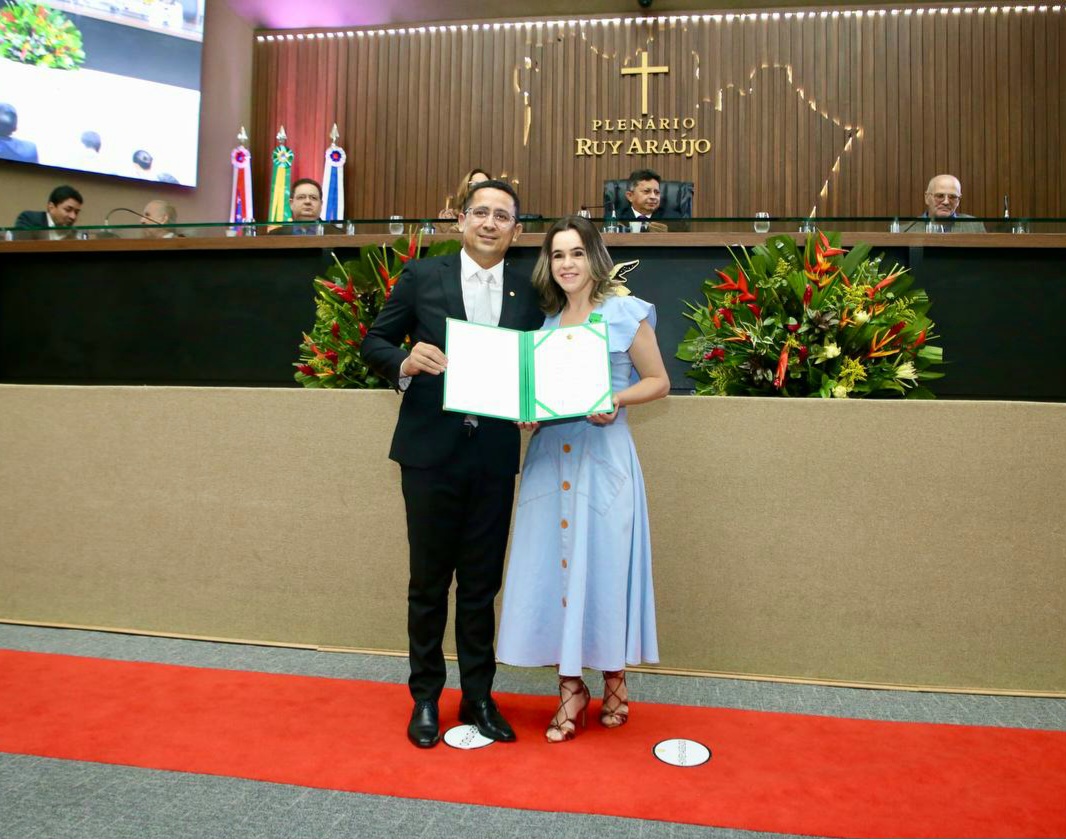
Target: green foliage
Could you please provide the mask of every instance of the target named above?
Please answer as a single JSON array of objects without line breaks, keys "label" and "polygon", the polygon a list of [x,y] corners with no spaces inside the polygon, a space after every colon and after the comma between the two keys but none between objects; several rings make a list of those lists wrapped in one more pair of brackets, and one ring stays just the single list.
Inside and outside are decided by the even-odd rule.
[{"label": "green foliage", "polygon": [[384,388],[390,385],[370,369],[362,359],[360,351],[362,340],[388,298],[406,263],[421,256],[437,256],[458,251],[462,244],[456,240],[439,241],[423,249],[419,238],[398,238],[391,247],[363,246],[356,258],[342,263],[334,256],[335,263],[320,277],[315,278],[316,323],[300,345],[300,360],[294,364],[296,381],[307,387],[344,388]]},{"label": "green foliage", "polygon": [[9,0],[0,10],[0,58],[27,64],[67,70],[73,70],[85,61],[81,32],[62,12],[29,0]]},{"label": "green foliage", "polygon": [[694,324],[678,347],[677,357],[692,364],[688,375],[697,381],[697,394],[845,397],[881,396],[934,397],[922,383],[943,376],[930,368],[943,363],[941,348],[929,345],[935,324],[926,316],[931,304],[925,291],[913,287],[913,277],[898,265],[884,272],[881,257],[869,258],[870,246],[860,243],[849,251],[839,248],[840,234],[810,233],[802,250],[790,235],[772,236],[763,244],[733,255],[735,263],[703,283],[706,305],[688,304],[687,316]]}]

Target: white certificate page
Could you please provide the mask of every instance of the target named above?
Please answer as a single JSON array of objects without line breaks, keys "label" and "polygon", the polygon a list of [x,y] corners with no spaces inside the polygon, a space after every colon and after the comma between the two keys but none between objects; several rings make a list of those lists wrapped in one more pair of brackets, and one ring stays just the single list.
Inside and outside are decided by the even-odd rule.
[{"label": "white certificate page", "polygon": [[448,361],[445,373],[444,410],[484,416],[518,420],[521,412],[520,359],[521,332],[448,318],[445,353]]},{"label": "white certificate page", "polygon": [[538,420],[613,411],[606,323],[599,323],[533,332],[533,367],[535,391],[534,417]]}]

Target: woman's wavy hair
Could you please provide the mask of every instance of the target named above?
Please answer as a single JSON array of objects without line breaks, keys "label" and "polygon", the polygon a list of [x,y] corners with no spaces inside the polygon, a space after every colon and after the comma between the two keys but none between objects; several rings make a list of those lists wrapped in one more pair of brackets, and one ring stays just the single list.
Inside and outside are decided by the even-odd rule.
[{"label": "woman's wavy hair", "polygon": [[557,233],[568,230],[576,230],[582,242],[593,281],[589,299],[598,304],[611,295],[618,283],[611,279],[613,263],[599,232],[587,218],[572,215],[560,219],[554,223],[545,235],[539,256],[532,274],[532,284],[539,294],[542,311],[549,315],[553,315],[561,311],[567,301],[566,294],[553,277],[551,271],[551,257],[554,239]]},{"label": "woman's wavy hair", "polygon": [[455,194],[455,201],[454,208],[457,212],[465,210],[465,205],[470,188],[470,180],[477,174],[483,174],[488,180],[492,180],[493,176],[486,170],[479,167],[474,167],[465,174],[460,181]]}]

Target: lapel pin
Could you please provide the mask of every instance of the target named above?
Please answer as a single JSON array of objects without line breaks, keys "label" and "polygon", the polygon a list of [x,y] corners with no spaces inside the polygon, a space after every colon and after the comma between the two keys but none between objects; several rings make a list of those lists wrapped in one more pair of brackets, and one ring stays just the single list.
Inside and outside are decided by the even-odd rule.
[{"label": "lapel pin", "polygon": [[516,296],[515,295],[515,293],[513,290],[509,292],[509,296],[512,297]]}]

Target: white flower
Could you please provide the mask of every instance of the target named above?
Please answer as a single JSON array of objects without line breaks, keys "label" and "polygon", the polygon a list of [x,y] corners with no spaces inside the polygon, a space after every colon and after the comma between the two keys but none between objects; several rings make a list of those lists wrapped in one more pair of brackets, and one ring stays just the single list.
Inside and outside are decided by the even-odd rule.
[{"label": "white flower", "polygon": [[895,375],[897,379],[917,379],[917,371],[913,363],[908,361],[897,366]]},{"label": "white flower", "polygon": [[838,345],[832,342],[825,344],[823,356],[827,359],[831,359],[840,355],[840,349]]},{"label": "white flower", "polygon": [[859,309],[854,312],[852,319],[856,324],[861,326],[867,322],[870,317],[870,313],[861,309]]},{"label": "white flower", "polygon": [[838,385],[833,388],[832,393],[833,397],[840,399],[848,398],[848,390],[844,385]]}]

